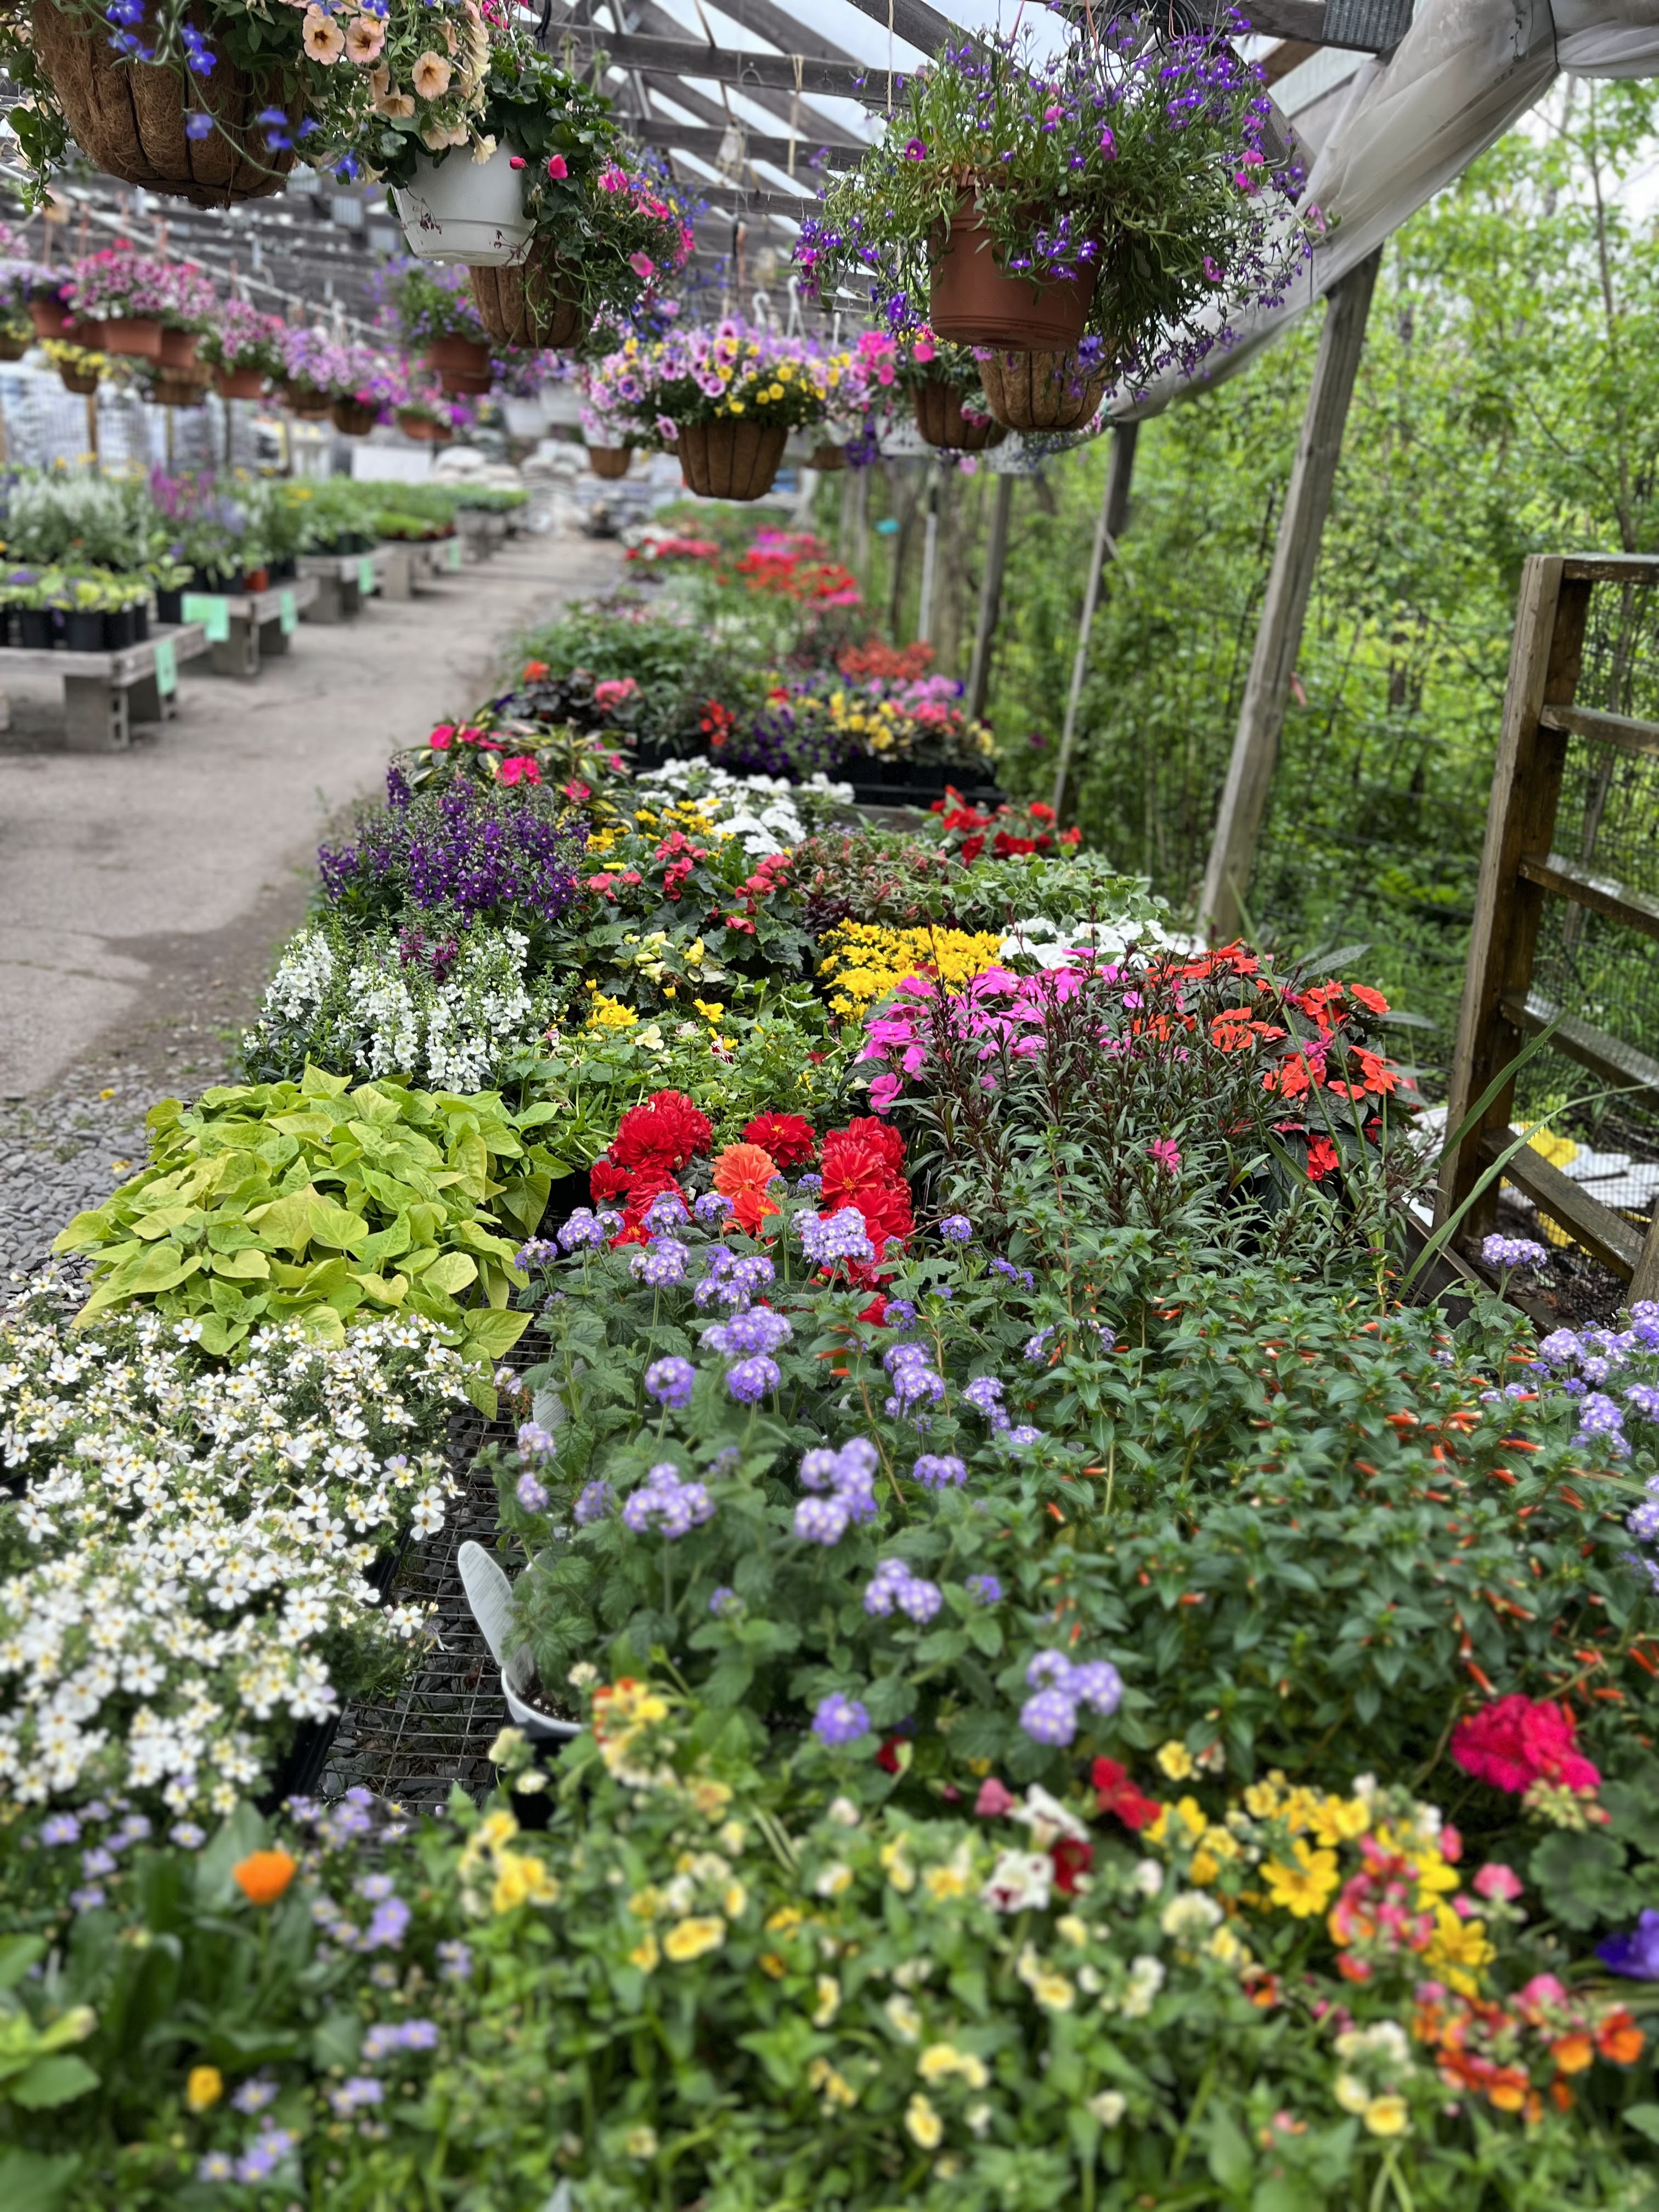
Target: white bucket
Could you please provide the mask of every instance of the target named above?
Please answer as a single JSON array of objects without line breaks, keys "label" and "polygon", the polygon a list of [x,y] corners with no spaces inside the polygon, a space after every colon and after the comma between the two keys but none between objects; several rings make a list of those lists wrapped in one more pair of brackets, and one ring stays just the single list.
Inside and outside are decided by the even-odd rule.
[{"label": "white bucket", "polygon": [[534,222],[522,212],[520,172],[511,167],[511,149],[503,144],[483,163],[475,163],[464,148],[452,149],[441,164],[424,155],[417,155],[414,179],[395,192],[409,250],[417,258],[440,264],[491,266],[513,264],[525,258],[533,237]]},{"label": "white bucket", "polygon": [[512,1622],[512,1589],[505,1572],[485,1548],[471,1540],[460,1546],[457,1563],[470,1606],[501,1672],[501,1688],[511,1719],[532,1741],[564,1742],[582,1733],[579,1724],[555,1720],[524,1701],[534,1681],[533,1661],[527,1648],[521,1647],[502,1661]]}]

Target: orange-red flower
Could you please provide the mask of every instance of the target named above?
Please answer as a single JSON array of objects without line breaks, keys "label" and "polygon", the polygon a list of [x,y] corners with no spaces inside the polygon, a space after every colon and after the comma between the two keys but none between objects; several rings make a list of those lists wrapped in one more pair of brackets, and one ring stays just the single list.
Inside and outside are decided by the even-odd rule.
[{"label": "orange-red flower", "polygon": [[730,1201],[733,1218],[746,1234],[755,1235],[765,1218],[780,1211],[776,1202],[768,1194],[768,1186],[779,1172],[772,1156],[756,1144],[740,1143],[726,1147],[715,1161],[713,1176],[714,1188]]},{"label": "orange-red flower", "polygon": [[283,1895],[297,1870],[297,1861],[285,1850],[276,1849],[258,1850],[233,1865],[232,1876],[252,1904],[260,1906],[274,1904]]}]

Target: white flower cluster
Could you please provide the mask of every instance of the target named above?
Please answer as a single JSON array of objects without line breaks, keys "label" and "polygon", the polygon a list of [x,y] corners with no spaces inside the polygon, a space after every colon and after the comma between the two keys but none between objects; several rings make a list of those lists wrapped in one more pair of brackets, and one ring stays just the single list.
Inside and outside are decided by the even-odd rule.
[{"label": "white flower cluster", "polygon": [[145,1312],[76,1331],[37,1298],[0,1331],[0,1456],[15,1494],[0,1503],[0,1793],[32,1804],[89,1785],[157,1792],[173,1810],[224,1812],[262,1775],[298,1721],[324,1719],[339,1705],[329,1662],[346,1642],[365,1662],[416,1638],[423,1626],[417,1608],[381,1606],[365,1571],[407,1531],[417,1540],[442,1528],[451,1485],[440,1453],[420,1449],[465,1396],[460,1359],[423,1317],[380,1321],[350,1330],[338,1348],[309,1340],[297,1324],[258,1333],[240,1367],[206,1365],[191,1348],[192,1327]]},{"label": "white flower cluster", "polygon": [[1048,970],[1074,964],[1074,955],[1083,951],[1105,962],[1119,962],[1133,953],[1165,949],[1170,943],[1157,922],[1125,916],[1056,921],[1040,915],[1021,919],[1001,941],[999,956],[1005,961],[1024,960]]},{"label": "white flower cluster", "polygon": [[242,1038],[245,1060],[254,1071],[275,1056],[283,1072],[297,1074],[307,1056],[336,1070],[363,1071],[371,1079],[397,1073],[433,1090],[465,1094],[491,1087],[505,1057],[530,1041],[551,1017],[526,981],[529,940],[517,929],[479,927],[466,932],[453,949],[452,967],[439,975],[428,949],[405,963],[391,941],[369,945],[362,957],[347,960],[323,928],[305,928],[289,943],[264,996],[258,1025]]},{"label": "white flower cluster", "polygon": [[674,761],[640,775],[638,784],[664,788],[678,799],[690,801],[709,811],[712,827],[722,834],[739,837],[749,857],[761,860],[801,843],[817,823],[837,807],[852,804],[852,786],[832,782],[820,772],[799,786],[763,775],[738,775],[705,761]]}]

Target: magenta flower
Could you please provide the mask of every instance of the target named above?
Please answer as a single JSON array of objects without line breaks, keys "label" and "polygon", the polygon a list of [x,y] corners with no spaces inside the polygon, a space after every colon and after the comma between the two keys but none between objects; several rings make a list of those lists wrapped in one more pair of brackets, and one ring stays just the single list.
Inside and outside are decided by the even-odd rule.
[{"label": "magenta flower", "polygon": [[920,161],[927,158],[927,149],[924,142],[914,137],[908,142],[904,149],[905,158],[914,161]]},{"label": "magenta flower", "polygon": [[568,177],[568,166],[563,157],[556,154],[550,157],[547,165],[547,173],[550,178],[557,180],[562,180]]},{"label": "magenta flower", "polygon": [[1109,161],[1116,158],[1116,149],[1115,135],[1109,126],[1103,129],[1099,142],[1099,149],[1103,158]]},{"label": "magenta flower", "polygon": [[642,282],[647,280],[655,273],[655,264],[652,258],[642,251],[637,251],[629,257],[629,265]]},{"label": "magenta flower", "polygon": [[1149,1148],[1150,1155],[1157,1165],[1167,1169],[1172,1175],[1178,1172],[1182,1156],[1174,1140],[1165,1137],[1155,1140]]}]

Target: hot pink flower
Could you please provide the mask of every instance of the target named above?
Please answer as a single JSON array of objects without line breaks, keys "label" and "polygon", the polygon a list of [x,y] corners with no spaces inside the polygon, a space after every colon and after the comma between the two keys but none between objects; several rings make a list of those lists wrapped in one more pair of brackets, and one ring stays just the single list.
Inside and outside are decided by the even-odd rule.
[{"label": "hot pink flower", "polygon": [[452,745],[454,735],[454,725],[439,725],[433,729],[428,740],[429,745],[435,750],[447,750]]},{"label": "hot pink flower", "polygon": [[1000,1816],[1009,1812],[1018,1802],[995,1776],[989,1776],[982,1782],[975,1799],[975,1812],[981,1817]]},{"label": "hot pink flower", "polygon": [[499,780],[503,785],[511,786],[522,782],[533,785],[541,783],[540,767],[533,757],[520,756],[504,758],[500,764]]},{"label": "hot pink flower", "polygon": [[629,678],[603,680],[594,687],[594,702],[601,709],[608,709],[620,704],[638,690],[637,679]]},{"label": "hot pink flower", "polygon": [[1522,1893],[1523,1884],[1511,1869],[1501,1863],[1488,1863],[1481,1867],[1474,1878],[1473,1887],[1478,1895],[1488,1900],[1512,1902]]},{"label": "hot pink flower", "polygon": [[1550,1700],[1534,1701],[1518,1693],[1504,1697],[1455,1725],[1449,1747],[1452,1759],[1466,1771],[1509,1794],[1522,1794],[1540,1779],[1576,1790],[1594,1790],[1601,1780],[1597,1768],[1576,1751],[1576,1722],[1566,1707]]},{"label": "hot pink flower", "polygon": [[1172,1175],[1178,1172],[1181,1162],[1181,1154],[1174,1140],[1169,1138],[1159,1138],[1147,1149],[1155,1164],[1168,1170]]},{"label": "hot pink flower", "polygon": [[870,1103],[878,1114],[885,1114],[890,1110],[902,1092],[902,1084],[898,1077],[891,1073],[884,1073],[871,1083],[869,1092]]},{"label": "hot pink flower", "polygon": [[652,258],[642,251],[637,251],[629,257],[629,264],[642,282],[649,279],[655,272],[655,264]]},{"label": "hot pink flower", "polygon": [[568,176],[568,166],[562,155],[554,154],[547,161],[547,173],[550,178],[557,180],[563,180]]}]

